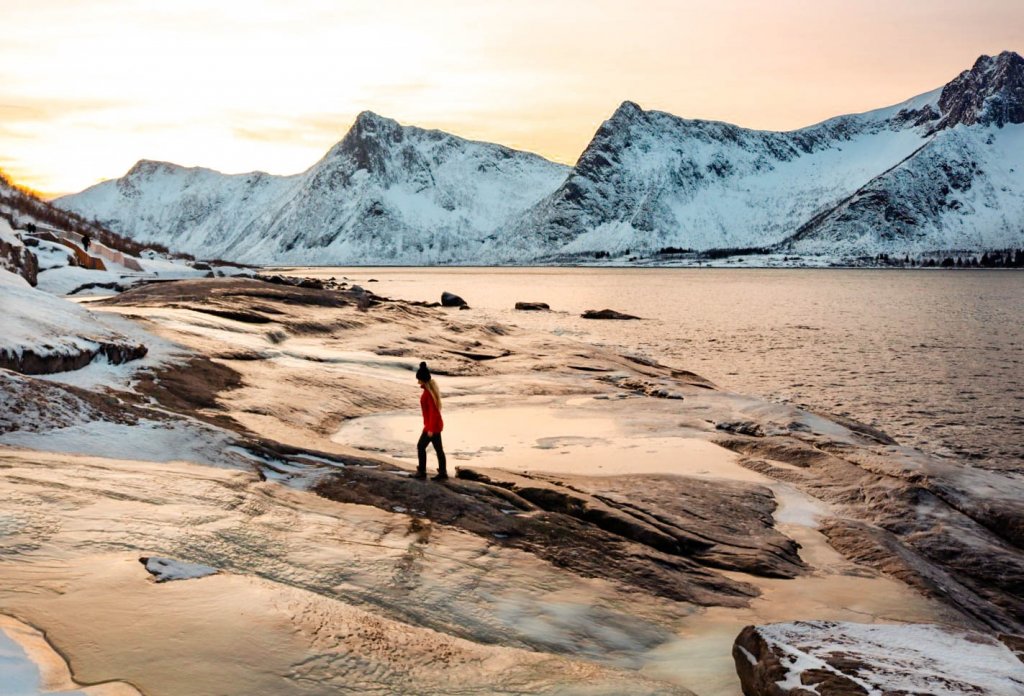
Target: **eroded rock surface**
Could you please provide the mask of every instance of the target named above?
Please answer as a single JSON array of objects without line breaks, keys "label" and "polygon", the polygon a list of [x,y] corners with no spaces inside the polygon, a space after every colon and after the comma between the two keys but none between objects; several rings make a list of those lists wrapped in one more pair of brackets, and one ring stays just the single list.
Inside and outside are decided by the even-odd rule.
[{"label": "eroded rock surface", "polygon": [[391,511],[396,506],[437,523],[452,525],[522,550],[585,576],[607,578],[662,597],[705,605],[741,606],[758,592],[753,586],[727,578],[715,570],[735,570],[768,577],[793,577],[806,571],[796,544],[773,528],[772,512],[776,505],[770,491],[762,487],[669,476],[581,477],[516,474],[498,470],[459,469],[458,478],[443,485],[418,481],[387,469],[348,467],[323,480],[314,488],[322,496],[345,502],[360,502]]},{"label": "eroded rock surface", "polygon": [[819,499],[834,504],[842,514],[824,522],[823,530],[834,547],[852,560],[869,564],[920,589],[925,595],[939,597],[966,614],[974,626],[1013,633],[1024,632],[1024,562],[1018,534],[1024,485],[1016,476],[938,463],[921,454],[893,447],[873,449],[868,442],[856,447],[822,436],[796,433],[792,436],[745,437],[737,434],[719,439],[719,443],[744,455],[740,463],[758,472],[792,484]]}]

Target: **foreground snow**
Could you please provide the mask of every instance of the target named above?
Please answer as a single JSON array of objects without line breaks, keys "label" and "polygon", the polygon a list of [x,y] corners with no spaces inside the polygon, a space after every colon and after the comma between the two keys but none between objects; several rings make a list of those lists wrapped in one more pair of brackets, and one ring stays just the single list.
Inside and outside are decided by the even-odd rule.
[{"label": "foreground snow", "polygon": [[178,580],[196,579],[216,574],[219,570],[210,566],[186,562],[173,559],[158,557],[145,557],[140,559],[148,572],[155,577],[156,582],[164,582]]},{"label": "foreground snow", "polygon": [[125,338],[105,325],[102,319],[76,304],[31,287],[24,279],[0,268],[0,313],[3,317],[3,331],[0,335],[0,354],[12,357],[21,357],[28,353],[44,358],[59,356],[74,356],[97,352],[102,345],[124,342]]}]

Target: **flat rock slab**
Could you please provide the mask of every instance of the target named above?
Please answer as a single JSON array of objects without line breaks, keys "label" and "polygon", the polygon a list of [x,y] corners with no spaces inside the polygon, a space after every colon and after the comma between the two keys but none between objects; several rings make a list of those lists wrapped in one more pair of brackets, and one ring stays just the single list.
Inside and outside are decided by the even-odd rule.
[{"label": "flat rock slab", "polygon": [[773,528],[774,499],[769,489],[758,486],[713,482],[677,476],[577,477],[514,473],[493,469],[459,469],[457,478],[442,484],[416,481],[393,470],[346,467],[321,480],[313,489],[320,495],[340,502],[368,504],[390,511],[400,508],[415,517],[453,526],[530,553],[581,576],[607,578],[651,595],[708,606],[742,606],[759,593],[754,586],[732,579],[719,571],[738,571],[769,577],[793,577],[806,571],[796,544]]},{"label": "flat rock slab", "polygon": [[515,310],[526,311],[549,311],[550,307],[547,303],[539,302],[515,302]]},{"label": "flat rock slab", "polygon": [[995,472],[976,472],[965,466],[953,471],[939,463],[925,463],[917,469],[898,457],[900,450],[859,448],[809,434],[804,439],[766,434],[763,438],[734,434],[717,438],[716,443],[743,455],[739,463],[757,472],[791,484],[841,511],[840,517],[824,523],[822,529],[832,546],[850,560],[870,565],[909,584],[928,596],[939,598],[974,621],[973,627],[1024,635],[1024,557],[1020,549],[1021,510],[1018,480]]},{"label": "flat rock slab", "polygon": [[746,627],[735,640],[733,653],[744,694],[750,696],[833,696],[916,694],[1018,696],[1024,692],[1024,664],[1006,643],[1015,643],[1014,637],[997,637],[964,629],[928,624],[864,624],[818,621],[806,621]]}]

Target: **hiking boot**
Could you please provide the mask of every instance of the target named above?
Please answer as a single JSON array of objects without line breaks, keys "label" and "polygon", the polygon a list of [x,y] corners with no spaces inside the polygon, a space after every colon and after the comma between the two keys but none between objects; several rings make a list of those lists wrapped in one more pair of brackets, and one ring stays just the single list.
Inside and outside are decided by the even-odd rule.
[{"label": "hiking boot", "polygon": [[421,480],[425,480],[427,477],[426,471],[422,470],[417,470],[412,478]]},{"label": "hiking boot", "polygon": [[440,481],[447,480],[449,477],[447,473],[443,471],[441,471],[431,478],[435,481]]}]

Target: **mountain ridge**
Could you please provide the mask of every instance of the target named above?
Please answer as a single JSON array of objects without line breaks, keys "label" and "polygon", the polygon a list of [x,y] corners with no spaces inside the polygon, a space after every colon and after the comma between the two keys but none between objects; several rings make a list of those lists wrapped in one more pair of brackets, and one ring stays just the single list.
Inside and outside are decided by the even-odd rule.
[{"label": "mountain ridge", "polygon": [[724,122],[684,118],[624,101],[600,127],[571,169],[523,151],[402,124],[368,110],[360,113],[345,136],[305,172],[282,177],[259,172],[227,175],[209,169],[141,159],[125,176],[57,200],[59,204],[143,240],[159,241],[195,253],[258,263],[529,263],[547,260],[652,254],[664,247],[703,250],[765,246],[792,253],[861,255],[952,248],[1024,247],[1024,202],[1024,157],[1015,153],[1024,116],[1024,58],[1006,50],[995,56],[983,56],[944,86],[888,107],[836,117],[793,131],[752,130]]}]

